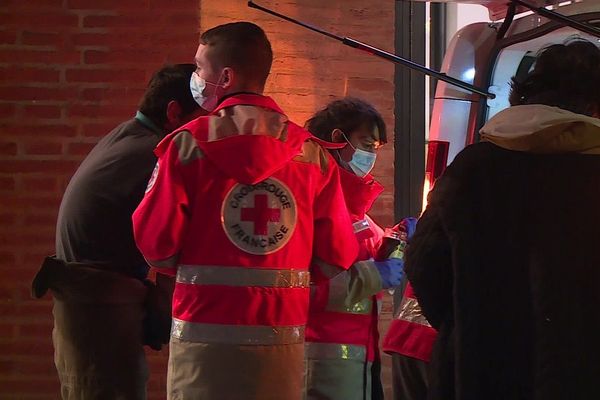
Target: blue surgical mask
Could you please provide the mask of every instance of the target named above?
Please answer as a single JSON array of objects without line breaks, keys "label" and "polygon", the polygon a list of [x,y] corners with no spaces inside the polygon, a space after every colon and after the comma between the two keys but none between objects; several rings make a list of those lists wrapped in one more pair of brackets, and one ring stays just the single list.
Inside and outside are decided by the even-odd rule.
[{"label": "blue surgical mask", "polygon": [[[196,73],[192,73],[190,80],[190,87],[191,93],[194,99],[200,107],[209,112],[213,112],[216,107],[219,99],[217,93],[217,89],[223,85],[217,84],[213,84],[207,81],[202,78]],[[203,93],[206,87],[207,83],[215,87],[213,91],[212,95],[206,96]]]},{"label": "blue surgical mask", "polygon": [[354,149],[354,153],[351,160],[347,163],[352,170],[357,176],[362,177],[366,176],[373,168],[375,164],[377,154],[360,149],[355,148],[348,139],[344,133],[343,135],[349,145]]}]

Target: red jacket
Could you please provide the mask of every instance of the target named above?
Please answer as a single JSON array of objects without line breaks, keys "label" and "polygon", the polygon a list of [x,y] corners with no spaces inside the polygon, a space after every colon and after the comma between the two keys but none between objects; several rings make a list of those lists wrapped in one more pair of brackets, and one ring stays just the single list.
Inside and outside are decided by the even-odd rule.
[{"label": "red jacket", "polygon": [[[329,281],[323,281],[313,286],[306,336],[308,357],[314,359],[335,357],[336,354],[345,359],[351,358],[365,362],[376,360],[379,336],[377,327],[378,317],[378,302],[375,294],[381,290],[381,283],[378,272],[372,266],[360,262],[374,257],[383,237],[383,231],[365,214],[384,188],[369,176],[362,178],[343,170],[339,170],[345,199],[354,224],[354,230],[360,246],[359,255],[355,258],[356,262],[350,270],[337,276]],[[358,301],[350,301],[352,295],[350,286],[353,279],[361,279],[361,290],[369,286],[368,294]],[[365,294],[365,289],[359,291]]]},{"label": "red jacket", "polygon": [[310,134],[290,121],[271,98],[244,94],[227,98],[211,116],[198,118],[167,137],[157,147],[158,162],[144,198],[133,216],[136,242],[147,260],[154,267],[177,267],[177,277],[173,300],[173,337],[192,342],[244,344],[281,344],[302,342],[308,309],[308,268],[314,258],[333,269],[349,267],[356,255],[357,247],[339,183],[339,172],[332,157],[310,138]]},{"label": "red jacket", "polygon": [[400,305],[391,323],[383,342],[383,350],[387,353],[398,353],[402,355],[411,357],[428,362],[430,359],[437,333],[424,316],[415,296],[414,291],[410,283],[408,283],[406,288]]}]

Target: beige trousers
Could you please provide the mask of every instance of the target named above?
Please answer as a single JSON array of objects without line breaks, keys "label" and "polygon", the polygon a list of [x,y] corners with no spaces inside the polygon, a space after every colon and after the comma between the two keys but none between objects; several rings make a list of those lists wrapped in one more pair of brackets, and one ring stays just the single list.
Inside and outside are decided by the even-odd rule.
[{"label": "beige trousers", "polygon": [[304,397],[305,380],[304,373],[304,344],[261,346],[250,346],[196,343],[187,342],[172,338],[170,345],[170,353],[168,369],[167,396],[169,400],[300,400]]}]

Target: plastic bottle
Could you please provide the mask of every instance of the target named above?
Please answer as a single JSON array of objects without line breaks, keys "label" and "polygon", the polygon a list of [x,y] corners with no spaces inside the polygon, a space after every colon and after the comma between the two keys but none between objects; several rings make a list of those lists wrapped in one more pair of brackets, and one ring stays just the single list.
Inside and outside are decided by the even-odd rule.
[{"label": "plastic bottle", "polygon": [[[376,255],[375,260],[380,261],[393,258],[403,259],[408,236],[406,228],[402,222],[401,222],[391,228],[386,228],[384,231],[384,236],[380,247]],[[401,288],[402,291],[406,285],[406,279],[403,279],[401,284],[397,288]],[[396,288],[389,288],[388,292],[393,295]]]}]

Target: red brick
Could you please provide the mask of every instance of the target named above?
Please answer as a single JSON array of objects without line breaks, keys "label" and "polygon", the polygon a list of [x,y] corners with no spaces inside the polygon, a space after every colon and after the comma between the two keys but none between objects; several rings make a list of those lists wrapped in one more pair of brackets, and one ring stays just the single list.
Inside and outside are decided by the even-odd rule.
[{"label": "red brick", "polygon": [[5,156],[13,156],[17,154],[17,143],[13,142],[8,142],[0,141],[0,155]]},{"label": "red brick", "polygon": [[[86,0],[67,0],[67,6],[71,9],[93,9],[102,10],[107,9],[112,10],[121,8],[134,8],[134,5],[125,1],[119,0],[96,0],[92,1]],[[143,3],[136,2],[139,9],[143,9]]]},{"label": "red brick", "polygon": [[[27,316],[29,322],[34,323],[41,323],[40,316],[50,316],[52,311],[53,306],[53,302],[51,297],[42,299],[35,299],[30,296],[18,302],[18,308],[20,313]],[[32,274],[36,273],[38,269],[37,264],[32,270],[31,268]],[[47,319],[43,323],[48,324],[50,323]],[[40,260],[46,256],[44,255],[40,256]]]},{"label": "red brick", "polygon": [[6,30],[0,30],[0,44],[4,45],[16,43],[17,39],[17,35],[16,31],[10,30],[12,31]]},{"label": "red brick", "polygon": [[66,78],[68,82],[78,82],[101,83],[109,82],[114,83],[137,83],[145,78],[145,71],[137,69],[124,69],[117,71],[110,69],[82,68],[67,69],[66,74]]},{"label": "red brick", "polygon": [[[0,212],[0,226],[9,226],[14,225],[17,220],[16,216],[9,211],[4,210],[4,212]],[[0,183],[3,191],[10,191],[14,190],[15,186],[14,181],[8,181],[4,183]],[[11,258],[13,256],[8,253],[3,253],[7,257],[10,255]],[[7,179],[13,179],[11,178],[0,178],[0,181]],[[0,256],[0,263],[2,263],[2,259]],[[14,261],[6,261],[11,263]],[[6,184],[8,186],[3,186]]]},{"label": "red brick", "polygon": [[[58,178],[52,175],[45,176],[21,176],[19,188],[23,191],[30,193],[39,193],[44,192],[44,194],[48,194],[45,192],[50,192],[57,191],[58,187]],[[33,215],[27,215],[26,218],[33,216],[31,221],[35,221],[35,218],[43,218],[43,216],[38,212]],[[57,143],[52,143],[53,146]],[[28,225],[28,222],[25,223]]]},{"label": "red brick", "polygon": [[121,85],[118,87],[90,88],[86,88],[81,91],[80,96],[81,99],[87,101],[105,101],[112,104],[137,104],[142,97],[145,91],[144,87],[140,82],[139,86],[127,84],[128,85]]},{"label": "red brick", "polygon": [[61,117],[62,108],[61,106],[47,105],[28,105],[23,107],[23,112],[26,118],[44,118],[57,119]]},{"label": "red brick", "polygon": [[[0,197],[0,205],[3,209],[5,211],[16,213],[21,213],[33,210],[44,209],[58,209],[60,204],[60,197],[56,196],[48,197],[41,197],[39,192],[36,197],[30,196],[16,195],[10,196],[5,194]],[[74,172],[77,164],[79,163],[75,163],[75,167],[70,172]],[[7,245],[0,242],[0,246]],[[0,166],[4,163],[0,160]],[[24,245],[24,243],[18,243]]]},{"label": "red brick", "polygon": [[6,87],[0,87],[0,99],[11,101],[64,101],[73,99],[77,97],[77,89],[70,87],[60,87],[62,86],[52,87],[36,86],[32,87],[16,86],[8,86]]},{"label": "red brick", "polygon": [[[15,178],[13,177],[1,176],[0,179],[0,190],[3,191],[13,191],[15,188]],[[6,219],[10,216],[5,214],[0,214],[0,222],[3,223],[7,223]]]},{"label": "red brick", "polygon": [[62,48],[59,50],[44,48],[31,49],[27,48],[0,48],[0,63],[8,63],[15,64],[22,63],[46,65],[51,64],[78,64],[81,58],[81,54],[79,51]]},{"label": "red brick", "polygon": [[13,104],[4,103],[0,103],[0,118],[5,118],[10,117],[15,115],[16,111],[16,106]]},{"label": "red brick", "polygon": [[37,11],[48,8],[51,9],[58,9],[62,8],[63,0],[29,0],[25,1],[19,0],[4,0],[4,7],[8,6],[12,10],[28,10]]},{"label": "red brick", "polygon": [[85,51],[84,56],[84,64],[134,64],[139,65],[140,60],[145,58],[155,60],[160,60],[164,55],[164,51],[141,49],[131,49],[121,50],[111,49],[110,51],[90,50]]},{"label": "red brick", "polygon": [[53,32],[22,31],[21,36],[21,43],[25,45],[54,46],[58,46],[62,44],[62,38],[60,34]]},{"label": "red brick", "polygon": [[[0,254],[2,254],[2,256],[0,259],[0,266],[4,267],[13,268],[17,266],[16,258],[15,258],[14,254],[11,253],[7,251],[0,251]],[[3,226],[7,227],[9,226],[5,225]],[[1,314],[4,315],[4,313]]]},{"label": "red brick", "polygon": [[38,376],[42,375],[47,376],[54,376],[56,372],[55,366],[51,360],[46,360],[46,362],[40,362],[39,358],[30,358],[32,359],[19,360],[14,367],[16,371],[16,374],[28,376]]},{"label": "red brick", "polygon": [[46,391],[51,391],[50,393],[58,391],[59,387],[58,379],[55,377],[49,378],[31,376],[27,377],[20,377],[8,378],[0,377],[0,394],[8,395],[12,395],[15,393],[21,393],[25,394],[34,393],[42,393]]},{"label": "red brick", "polygon": [[[22,339],[49,338],[51,337],[53,325],[52,321],[48,319],[42,322],[18,323],[17,325],[19,336]],[[51,315],[51,309],[46,308],[42,310],[45,312],[41,315]],[[39,314],[36,319],[39,321]]]},{"label": "red brick", "polygon": [[[51,229],[46,232],[39,230],[28,232],[0,232],[0,238],[3,244],[8,246],[15,245],[24,245],[30,243],[50,243],[54,241],[54,233]],[[28,271],[25,270],[21,269],[6,270],[0,271],[0,274],[7,275],[11,277],[19,277],[32,278],[32,274]],[[28,227],[32,229],[34,227]]]},{"label": "red brick", "polygon": [[[0,376],[4,376],[11,375],[17,370],[16,366],[17,362],[13,360],[6,360],[0,359]],[[0,340],[7,337],[12,337],[13,335],[11,332],[9,336],[1,330],[0,331]],[[12,328],[11,326],[0,326],[1,329]]]},{"label": "red brick", "polygon": [[61,173],[70,171],[74,171],[78,164],[76,162],[60,160],[0,160],[0,171],[7,173],[42,173],[46,172],[51,173]]},{"label": "red brick", "polygon": [[127,107],[110,105],[74,105],[68,108],[68,113],[69,117],[96,118],[112,117],[125,119],[127,116],[131,114],[131,108]]},{"label": "red brick", "polygon": [[12,67],[0,67],[0,74],[3,78],[3,82],[11,83],[11,81],[26,82],[59,82],[60,73],[57,69],[45,68],[18,67],[14,66]]},{"label": "red brick", "polygon": [[70,39],[73,45],[78,46],[105,46],[107,47],[113,45],[119,41],[120,39],[116,37],[112,34],[96,33],[77,33],[72,35]]},{"label": "red brick", "polygon": [[[58,155],[62,154],[62,150],[63,146],[59,143],[50,143],[38,142],[36,143],[27,144],[24,146],[25,154],[32,155]],[[37,187],[34,189],[38,189]]]},{"label": "red brick", "polygon": [[75,136],[77,132],[75,126],[60,124],[51,124],[47,122],[36,121],[35,125],[33,121],[27,121],[27,125],[21,122],[9,123],[4,123],[0,124],[0,130],[4,136],[35,137],[35,138],[46,137],[57,137],[61,136],[68,137]]},{"label": "red brick", "polygon": [[150,9],[162,10],[166,8],[173,10],[182,9],[194,14],[198,12],[200,8],[197,0],[147,0]]},{"label": "red brick", "polygon": [[31,355],[52,355],[53,351],[52,345],[50,340],[46,341],[20,340],[14,343],[0,343],[0,352],[3,356],[16,355],[24,355],[22,356]]},{"label": "red brick", "polygon": [[[56,224],[56,215],[26,215],[23,222],[27,225],[33,225],[51,228],[54,228]],[[53,188],[51,189],[45,187],[37,190],[40,192],[55,192],[58,194],[57,190]],[[59,193],[62,194],[62,192]]]},{"label": "red brick", "polygon": [[78,25],[79,17],[75,14],[68,14],[61,11],[55,12],[46,11],[44,12],[37,12],[4,13],[0,13],[0,26],[5,26],[22,28],[33,27],[37,29],[42,28],[60,28],[75,27]]},{"label": "red brick", "polygon": [[86,28],[130,28],[135,27],[135,29],[142,29],[157,28],[157,19],[161,17],[153,13],[137,13],[134,15],[89,15],[84,17],[83,22],[83,26]]}]

